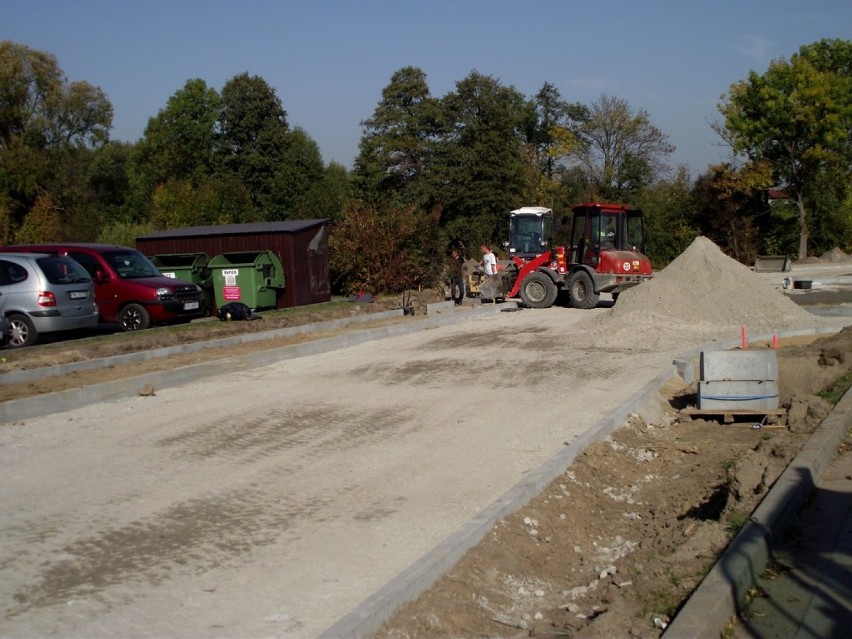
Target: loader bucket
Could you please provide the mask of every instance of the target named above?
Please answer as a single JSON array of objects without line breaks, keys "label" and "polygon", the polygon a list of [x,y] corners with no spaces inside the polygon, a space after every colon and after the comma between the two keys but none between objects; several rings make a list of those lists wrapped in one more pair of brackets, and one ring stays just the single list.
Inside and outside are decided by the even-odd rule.
[{"label": "loader bucket", "polygon": [[478,292],[481,298],[488,299],[504,298],[506,294],[512,288],[510,282],[508,274],[501,272],[495,275],[483,277],[478,286]]},{"label": "loader bucket", "polygon": [[792,270],[792,265],[790,257],[785,255],[776,255],[772,256],[757,256],[754,265],[754,271],[761,272],[786,272]]}]

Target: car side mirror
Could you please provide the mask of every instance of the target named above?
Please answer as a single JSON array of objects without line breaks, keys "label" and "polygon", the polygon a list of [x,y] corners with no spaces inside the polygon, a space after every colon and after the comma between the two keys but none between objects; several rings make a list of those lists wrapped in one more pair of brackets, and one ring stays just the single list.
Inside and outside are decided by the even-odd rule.
[{"label": "car side mirror", "polygon": [[101,284],[107,281],[108,279],[105,273],[102,269],[97,269],[95,272],[95,282]]}]

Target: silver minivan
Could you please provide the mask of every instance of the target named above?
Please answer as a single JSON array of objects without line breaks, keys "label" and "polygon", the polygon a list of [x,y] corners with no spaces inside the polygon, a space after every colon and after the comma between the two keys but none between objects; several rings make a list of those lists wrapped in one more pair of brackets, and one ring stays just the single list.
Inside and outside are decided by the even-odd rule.
[{"label": "silver minivan", "polygon": [[28,346],[37,342],[39,334],[95,327],[98,322],[98,311],[94,297],[94,285],[87,271],[74,260],[63,256],[32,253],[0,254],[0,311],[9,321],[8,346],[12,348]]}]

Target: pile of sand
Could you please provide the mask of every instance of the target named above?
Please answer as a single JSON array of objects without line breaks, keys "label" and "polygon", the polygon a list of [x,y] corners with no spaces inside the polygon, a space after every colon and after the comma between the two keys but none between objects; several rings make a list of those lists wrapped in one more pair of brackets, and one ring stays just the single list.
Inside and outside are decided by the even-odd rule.
[{"label": "pile of sand", "polygon": [[713,242],[700,236],[678,257],[652,279],[622,293],[610,314],[602,319],[600,328],[621,342],[633,342],[636,346],[656,348],[681,340],[737,339],[743,326],[751,336],[819,326],[823,321],[798,306],[778,290],[746,267],[725,255]]},{"label": "pile of sand", "polygon": [[831,250],[823,254],[820,258],[822,261],[829,262],[839,262],[848,261],[850,256],[846,254],[843,250],[838,247],[836,247]]}]

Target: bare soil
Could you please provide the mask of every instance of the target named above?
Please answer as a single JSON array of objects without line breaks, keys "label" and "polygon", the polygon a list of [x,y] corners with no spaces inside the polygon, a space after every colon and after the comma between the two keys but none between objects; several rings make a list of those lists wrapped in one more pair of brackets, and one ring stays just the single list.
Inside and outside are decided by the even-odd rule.
[{"label": "bare soil", "polygon": [[374,637],[658,637],[808,437],[832,407],[817,394],[852,369],[852,327],[825,338],[782,341],[778,355],[782,405],[788,409],[787,416],[755,428],[755,419],[731,422],[689,418],[678,409],[694,404],[696,389],[672,381],[667,389],[670,405],[663,419],[649,425],[636,415],[606,441],[591,445],[565,473],[522,509],[503,520],[448,573],[418,599],[399,610]]}]

